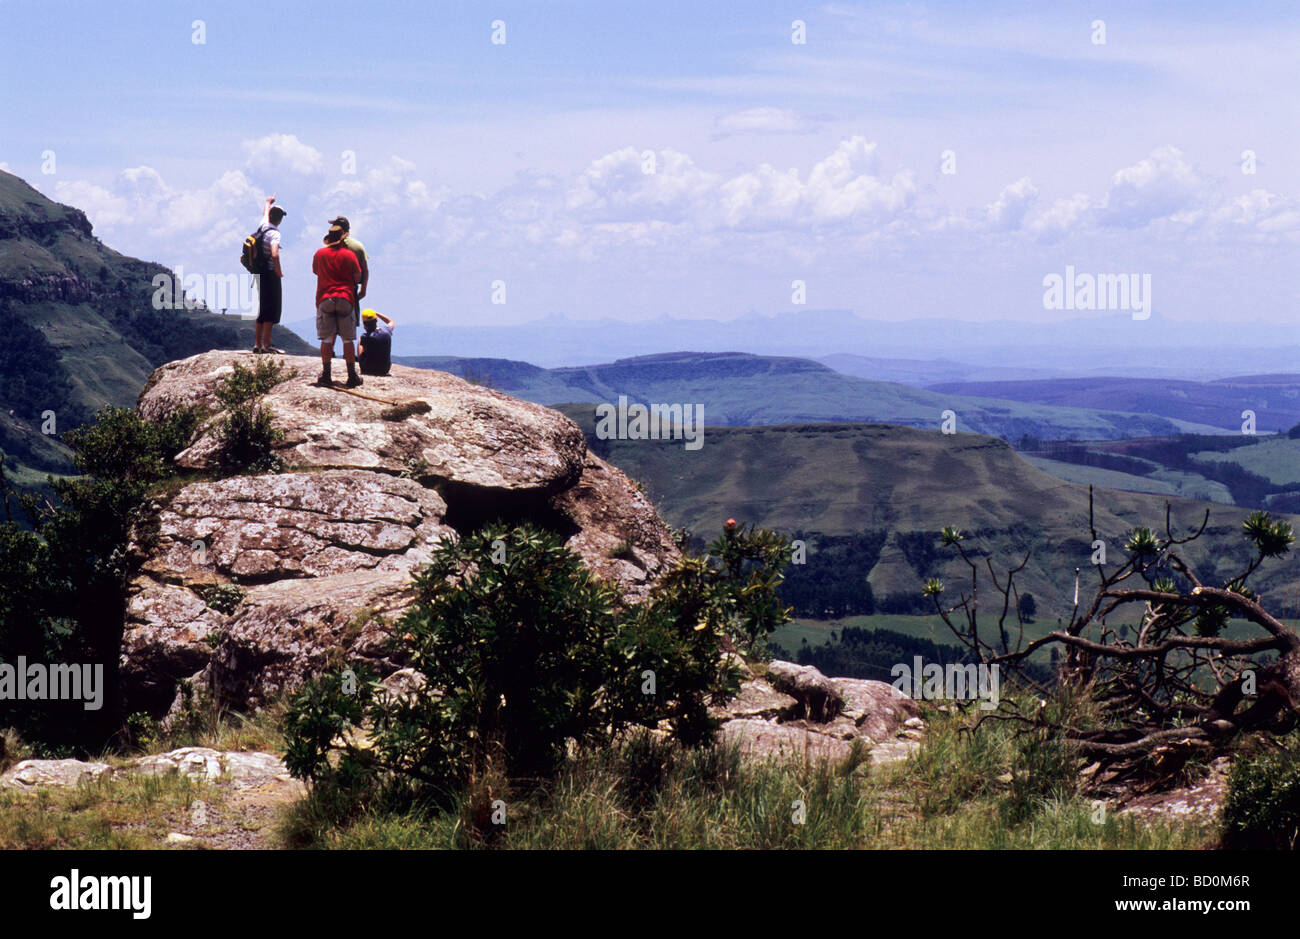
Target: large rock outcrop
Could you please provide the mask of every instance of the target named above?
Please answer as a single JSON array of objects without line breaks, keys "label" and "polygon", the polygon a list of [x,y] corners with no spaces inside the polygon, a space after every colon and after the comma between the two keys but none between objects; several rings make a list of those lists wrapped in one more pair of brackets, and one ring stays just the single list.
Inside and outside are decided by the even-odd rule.
[{"label": "large rock outcrop", "polygon": [[314,386],[320,361],[305,357],[276,357],[292,375],[262,398],[283,436],[277,451],[287,467],[282,473],[219,478],[216,385],[239,362],[252,367],[254,355],[221,351],[172,362],[153,373],[139,399],[139,414],[158,421],[185,405],[202,405],[208,416],[177,463],[198,477],[152,503],[132,545],[141,562],[130,593],[121,662],[128,708],[158,710],[173,700],[179,681],[192,678],[224,704],[244,707],[301,684],[308,676],[342,660],[364,659],[390,671],[398,665],[384,659],[386,631],[410,602],[409,578],[438,542],[490,520],[529,521],[561,534],[589,568],[637,600],[680,553],[653,507],[624,474],[588,452],[581,430],[564,415],[437,372],[394,365],[390,377],[367,378],[358,395]]}]

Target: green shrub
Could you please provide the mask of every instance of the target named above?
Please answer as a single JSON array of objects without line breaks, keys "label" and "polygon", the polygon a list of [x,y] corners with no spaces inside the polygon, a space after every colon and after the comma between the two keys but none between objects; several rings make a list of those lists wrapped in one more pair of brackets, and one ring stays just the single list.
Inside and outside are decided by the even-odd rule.
[{"label": "green shrub", "polygon": [[237,362],[233,365],[233,371],[218,382],[214,395],[223,408],[230,409],[260,398],[277,385],[291,378],[293,373],[276,359],[262,358],[251,369]]},{"label": "green shrub", "polygon": [[204,601],[205,605],[227,615],[233,613],[243,599],[245,594],[242,588],[233,584],[208,584],[196,586],[194,590]]},{"label": "green shrub", "polygon": [[272,410],[260,402],[260,398],[276,385],[292,376],[279,362],[262,359],[252,370],[236,362],[231,374],[219,381],[214,393],[224,410],[223,416],[219,418],[216,430],[220,445],[218,461],[226,473],[261,473],[280,472],[284,464],[274,452],[275,445],[283,439],[283,432],[274,427]]},{"label": "green shrub", "polygon": [[[456,542],[441,542],[428,565],[414,576],[415,602],[395,630],[393,655],[427,676],[426,687],[400,700],[385,700],[374,682],[355,676],[352,694],[339,674],[310,683],[292,703],[286,725],[287,765],[296,776],[318,780],[402,780],[428,792],[450,793],[501,772],[511,778],[549,776],[560,766],[570,746],[582,750],[607,743],[628,726],[656,727],[665,721],[677,740],[689,746],[710,740],[716,725],[707,708],[735,693],[740,678],[722,654],[730,635],[755,636],[782,620],[770,588],[782,556],[779,538],[768,532],[731,532],[715,543],[719,557],[687,558],[661,580],[645,603],[625,607],[616,588],[595,578],[558,536],[532,528],[491,526]],[[339,736],[368,722],[375,746],[360,748]]]},{"label": "green shrub", "polygon": [[[173,458],[188,442],[198,419],[194,409],[182,409],[164,422],[146,422],[130,409],[107,407],[98,412],[96,422],[65,434],[81,477],[50,481],[59,503],[55,504],[30,495],[20,499],[32,529],[26,532],[13,522],[0,523],[0,661],[12,662],[21,654],[31,660],[100,663],[105,666],[106,706],[99,712],[84,712],[80,702],[11,703],[5,710],[5,720],[22,731],[33,745],[58,747],[100,739],[113,727],[117,667],[126,590],[136,562],[126,551],[128,537],[151,486],[175,473]],[[0,487],[8,488],[0,469]]]},{"label": "green shrub", "polygon": [[1230,848],[1296,850],[1300,845],[1300,761],[1293,752],[1284,751],[1265,754],[1251,758],[1238,758],[1230,771],[1228,792],[1223,809],[1224,846]]}]

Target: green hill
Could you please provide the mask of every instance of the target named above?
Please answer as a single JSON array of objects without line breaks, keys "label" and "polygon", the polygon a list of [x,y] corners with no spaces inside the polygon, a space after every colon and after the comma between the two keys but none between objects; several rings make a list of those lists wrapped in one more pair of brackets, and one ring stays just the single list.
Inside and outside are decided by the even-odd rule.
[{"label": "green hill", "polygon": [[[94,237],[90,223],[82,211],[51,201],[15,175],[0,171],[0,316],[6,335],[0,350],[0,449],[5,455],[6,471],[22,485],[36,486],[46,473],[71,470],[57,436],[83,422],[104,404],[131,406],[150,372],[165,362],[215,348],[252,347],[253,323],[200,310],[153,309],[154,277],[167,268],[119,254]],[[311,351],[296,336],[283,332],[286,351]],[[56,434],[41,433],[47,412],[53,412]]]},{"label": "green hill", "polygon": [[443,370],[475,379],[511,395],[546,405],[561,402],[615,402],[625,394],[631,403],[700,403],[709,425],[734,426],[820,422],[878,422],[937,429],[946,410],[955,412],[957,430],[991,434],[1009,439],[1029,435],[1043,439],[1111,439],[1192,432],[1223,433],[1215,428],[1148,414],[1026,403],[935,392],[893,382],[873,380],[842,374],[809,359],[739,353],[700,353],[682,352],[633,358],[600,365],[546,369],[510,360],[419,356],[398,358],[403,364]]},{"label": "green hill", "polygon": [[[593,450],[639,481],[670,523],[711,538],[728,516],[809,537],[808,565],[818,564],[816,536],[856,536],[877,555],[857,562],[875,597],[877,609],[895,613],[923,610],[919,590],[926,577],[939,576],[954,590],[961,586],[962,568],[937,546],[937,533],[948,524],[966,531],[968,551],[990,554],[996,566],[1031,553],[1029,564],[1016,583],[1037,598],[1040,628],[1046,629],[1071,608],[1075,567],[1083,568],[1083,590],[1086,595],[1092,547],[1088,524],[1088,487],[1051,476],[1029,464],[1001,439],[969,434],[950,435],[898,426],[854,424],[707,428],[702,449],[688,452],[680,441],[596,440],[591,406],[569,405],[559,408],[583,425]],[[1228,573],[1249,557],[1240,529],[1246,509],[1161,495],[1097,489],[1095,503],[1097,529],[1112,560],[1120,557],[1124,535],[1137,524],[1163,530],[1167,497],[1177,533],[1199,523],[1206,508],[1212,513],[1205,537],[1187,547],[1190,560],[1208,581]],[[1296,607],[1300,558],[1294,555],[1269,566],[1256,587],[1279,613]],[[827,551],[828,563],[840,563],[843,552]],[[1300,530],[1300,518],[1287,517]]]}]

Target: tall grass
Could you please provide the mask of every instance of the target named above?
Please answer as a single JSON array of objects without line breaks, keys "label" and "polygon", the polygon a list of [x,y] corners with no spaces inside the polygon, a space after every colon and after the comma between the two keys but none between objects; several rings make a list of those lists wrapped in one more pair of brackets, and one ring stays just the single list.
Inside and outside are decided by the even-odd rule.
[{"label": "tall grass", "polygon": [[329,801],[339,796],[319,789],[287,814],[281,834],[292,845],[326,848],[689,849],[888,848],[929,849],[1018,848],[1198,848],[1210,846],[1217,835],[1213,826],[1194,821],[1151,821],[1106,811],[1101,820],[1092,801],[1076,791],[1074,770],[1050,744],[1007,725],[986,722],[975,731],[966,717],[938,715],[915,758],[892,766],[872,767],[860,752],[841,762],[792,759],[752,761],[728,745],[687,751],[647,735],[632,737],[615,747],[573,758],[553,780],[496,789],[493,797],[505,803],[505,824],[493,826],[482,793],[466,796],[448,807],[381,808],[382,799],[343,820],[333,813]]}]

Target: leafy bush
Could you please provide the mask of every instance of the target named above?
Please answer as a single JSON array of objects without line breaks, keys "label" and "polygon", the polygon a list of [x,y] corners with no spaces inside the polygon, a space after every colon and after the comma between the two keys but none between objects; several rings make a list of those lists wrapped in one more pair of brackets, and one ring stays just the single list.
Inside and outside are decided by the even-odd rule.
[{"label": "leafy bush", "polygon": [[261,397],[277,385],[292,377],[292,372],[283,366],[279,360],[271,358],[262,358],[251,369],[238,362],[234,363],[232,372],[221,380],[214,391],[214,395],[223,407],[229,409]]},{"label": "leafy bush", "polygon": [[[424,686],[398,698],[380,693],[376,682],[354,678],[350,694],[345,674],[312,681],[291,704],[286,726],[287,766],[297,777],[336,783],[402,782],[429,793],[448,793],[495,773],[528,777],[549,775],[559,767],[570,745],[581,750],[608,743],[630,724],[654,728],[664,721],[678,741],[692,746],[710,739],[715,726],[707,707],[735,693],[740,679],[722,653],[732,635],[752,641],[786,620],[774,592],[789,548],[773,533],[729,530],[711,546],[711,555],[686,559],[664,576],[645,603],[625,607],[616,588],[595,578],[557,536],[534,528],[490,526],[457,542],[441,542],[428,565],[414,576],[416,602],[395,629],[393,654],[428,678]],[[369,723],[375,746],[360,747],[342,734]]]},{"label": "leafy bush", "polygon": [[244,592],[239,586],[232,584],[210,584],[197,586],[194,591],[204,600],[205,605],[226,615],[231,615],[244,599]]},{"label": "leafy bush", "polygon": [[258,400],[275,386],[292,376],[278,361],[263,359],[250,369],[236,362],[232,373],[221,380],[213,393],[225,411],[217,426],[217,435],[220,442],[219,462],[225,471],[231,473],[256,473],[279,472],[284,464],[274,452],[275,445],[283,439],[283,433],[274,427],[272,410]]},{"label": "leafy bush", "polygon": [[[173,474],[172,457],[187,444],[198,417],[193,410],[183,409],[164,422],[150,424],[128,409],[108,407],[98,412],[96,422],[65,434],[65,442],[74,449],[74,463],[83,476],[51,481],[58,505],[27,495],[20,500],[33,530],[24,532],[13,520],[0,526],[0,661],[13,662],[20,654],[32,661],[104,664],[107,706],[100,712],[86,712],[79,701],[6,706],[6,720],[35,743],[69,744],[91,740],[111,729],[126,588],[136,563],[126,552],[128,537],[151,485]],[[9,489],[0,468],[0,488]]]},{"label": "leafy bush", "polygon": [[1223,810],[1224,844],[1227,848],[1296,850],[1300,845],[1300,761],[1293,752],[1284,751],[1265,754],[1250,758],[1239,758],[1233,765],[1229,778],[1229,787]]}]

